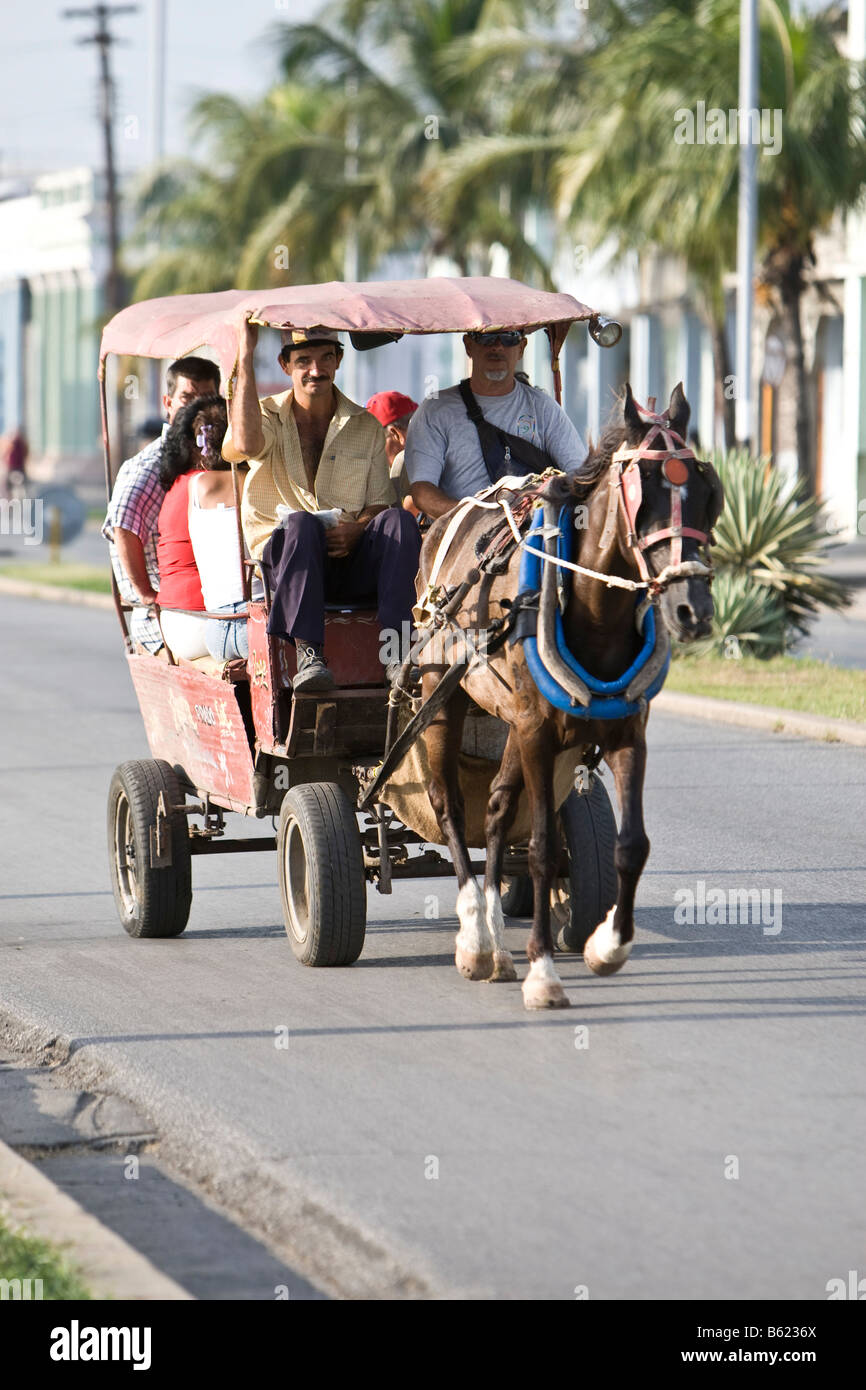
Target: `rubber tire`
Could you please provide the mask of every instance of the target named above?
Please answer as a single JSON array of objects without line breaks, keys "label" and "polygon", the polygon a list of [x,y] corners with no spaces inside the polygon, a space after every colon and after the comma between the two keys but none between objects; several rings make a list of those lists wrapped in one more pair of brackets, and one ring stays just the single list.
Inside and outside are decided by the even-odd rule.
[{"label": "rubber tire", "polygon": [[524,918],[533,916],[534,893],[532,880],[530,874],[519,874],[508,877],[503,877],[500,887],[501,904],[504,915],[516,918]]},{"label": "rubber tire", "polygon": [[[179,936],[187,925],[192,901],[191,858],[187,817],[179,812],[170,816],[171,864],[160,868],[150,867],[150,831],[156,824],[159,795],[163,792],[165,806],[183,805],[184,795],[172,767],[164,760],[132,760],[121,764],[114,772],[109,790],[107,823],[110,871],[115,901],[121,923],[130,936],[138,938],[170,938]],[[132,839],[124,842],[134,846],[134,865],[119,865],[116,842],[119,814],[127,819],[122,833],[132,830]],[[131,878],[121,881],[123,869],[132,869]]]},{"label": "rubber tire", "polygon": [[572,792],[559,811],[569,856],[569,872],[571,919],[569,924],[560,930],[556,943],[559,951],[581,953],[586,941],[617,900],[617,876],[614,858],[617,834],[615,817],[604,783],[596,776],[588,796]]},{"label": "rubber tire", "polygon": [[[285,928],[295,957],[303,964],[317,967],[348,966],[358,959],[364,946],[366,923],[366,888],[361,841],[354,807],[338,783],[310,783],[289,789],[282,802],[277,840],[278,873]],[[297,894],[289,879],[296,885],[303,872],[303,896]]]}]

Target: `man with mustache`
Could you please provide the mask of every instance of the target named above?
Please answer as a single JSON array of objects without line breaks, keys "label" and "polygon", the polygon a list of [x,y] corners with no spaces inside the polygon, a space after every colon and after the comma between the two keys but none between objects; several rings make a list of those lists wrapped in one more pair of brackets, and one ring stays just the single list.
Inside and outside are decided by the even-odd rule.
[{"label": "man with mustache", "polygon": [[[413,516],[398,507],[389,474],[385,435],[377,419],[343,395],[333,381],[344,351],[336,333],[323,327],[290,331],[278,357],[281,368],[292,384],[287,392],[258,400],[252,361],[259,328],[247,320],[241,345],[237,384],[222,455],[227,459],[251,461],[242,501],[242,524],[252,558],[260,562],[272,594],[268,631],[296,644],[298,670],[292,689],[305,692],[331,689],[335,680],[323,658],[325,601],[376,600],[380,629],[401,633],[403,621],[411,621],[421,536]],[[397,673],[386,668],[389,681]]]},{"label": "man with mustache", "polygon": [[[406,470],[410,481],[412,498],[419,509],[433,519],[451,510],[459,500],[486,489],[499,476],[539,472],[544,465],[571,472],[579,467],[588,453],[581,436],[564,411],[542,390],[532,386],[516,369],[528,342],[521,330],[473,331],[462,338],[472,369],[468,380],[424,400],[410,421],[406,441]],[[495,429],[485,431],[495,456],[492,463],[472,415]],[[521,440],[530,446],[521,458]]]}]

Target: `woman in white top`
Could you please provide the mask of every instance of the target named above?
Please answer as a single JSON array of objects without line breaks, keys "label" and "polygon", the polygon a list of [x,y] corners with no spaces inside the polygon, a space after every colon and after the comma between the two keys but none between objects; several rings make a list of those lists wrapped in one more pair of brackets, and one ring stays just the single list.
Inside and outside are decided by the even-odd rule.
[{"label": "woman in white top", "polygon": [[[196,436],[200,470],[190,476],[188,521],[190,538],[200,578],[203,597],[208,613],[232,614],[245,607],[237,511],[230,465],[223,460],[220,452],[225,429],[204,421]],[[205,641],[210,655],[219,660],[248,656],[249,650],[246,617],[230,621],[208,620],[205,629]],[[253,598],[260,598],[264,592],[258,577],[253,580]],[[248,468],[242,463],[238,468],[242,484]],[[244,559],[250,558],[245,545]]]},{"label": "woman in white top", "polygon": [[[191,475],[189,486],[189,533],[201,582],[202,593],[208,612],[232,614],[245,606],[236,508],[231,473],[224,471],[230,466],[220,461],[219,465],[204,465],[204,470]],[[205,639],[210,655],[221,660],[236,657],[247,658],[249,653],[246,617],[231,621],[207,620]],[[262,583],[256,576],[253,581],[253,598],[263,596]]]}]

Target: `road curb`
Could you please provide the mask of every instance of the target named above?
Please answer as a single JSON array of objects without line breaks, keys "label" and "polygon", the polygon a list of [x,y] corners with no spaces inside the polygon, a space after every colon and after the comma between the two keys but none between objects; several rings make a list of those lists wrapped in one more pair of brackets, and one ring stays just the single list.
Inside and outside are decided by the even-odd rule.
[{"label": "road curb", "polygon": [[747,727],[826,742],[838,742],[858,746],[866,746],[866,725],[843,719],[813,715],[779,707],[762,706],[671,691],[661,691],[652,704],[659,712],[679,717],[697,718]]},{"label": "road curb", "polygon": [[112,596],[78,589],[50,585],[0,576],[0,594],[7,594],[21,597],[25,597],[114,611],[114,602]]},{"label": "road curb", "polygon": [[37,1168],[0,1140],[0,1214],[14,1226],[24,1226],[26,1232],[51,1243],[74,1265],[82,1280],[97,1300],[129,1301],[168,1301],[191,1300],[192,1296],[174,1281],[155,1268],[148,1260],[59,1189]]}]

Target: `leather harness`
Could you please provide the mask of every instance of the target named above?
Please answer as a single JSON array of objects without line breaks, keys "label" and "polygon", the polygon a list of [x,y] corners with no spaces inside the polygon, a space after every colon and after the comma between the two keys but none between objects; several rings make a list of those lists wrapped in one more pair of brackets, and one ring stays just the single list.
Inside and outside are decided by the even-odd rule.
[{"label": "leather harness", "polygon": [[[697,574],[712,577],[709,549],[712,539],[711,533],[684,526],[682,520],[682,490],[689,481],[689,472],[683,460],[696,461],[694,453],[671,426],[668,412],[654,414],[655,399],[650,397],[650,410],[637,406],[641,418],[653,426],[636,447],[621,446],[612,457],[609,476],[610,500],[601,539],[602,549],[611,538],[615,528],[617,508],[621,509],[626,522],[627,544],[632,551],[640,574],[651,595],[655,596],[677,579]],[[641,459],[662,463],[661,473],[671,492],[671,524],[638,538],[636,522],[642,499]],[[658,576],[651,576],[644,553],[649,547],[666,540],[671,540],[671,562]],[[704,550],[706,562],[682,562],[682,537],[696,539]],[[651,448],[660,435],[664,448]]]}]

